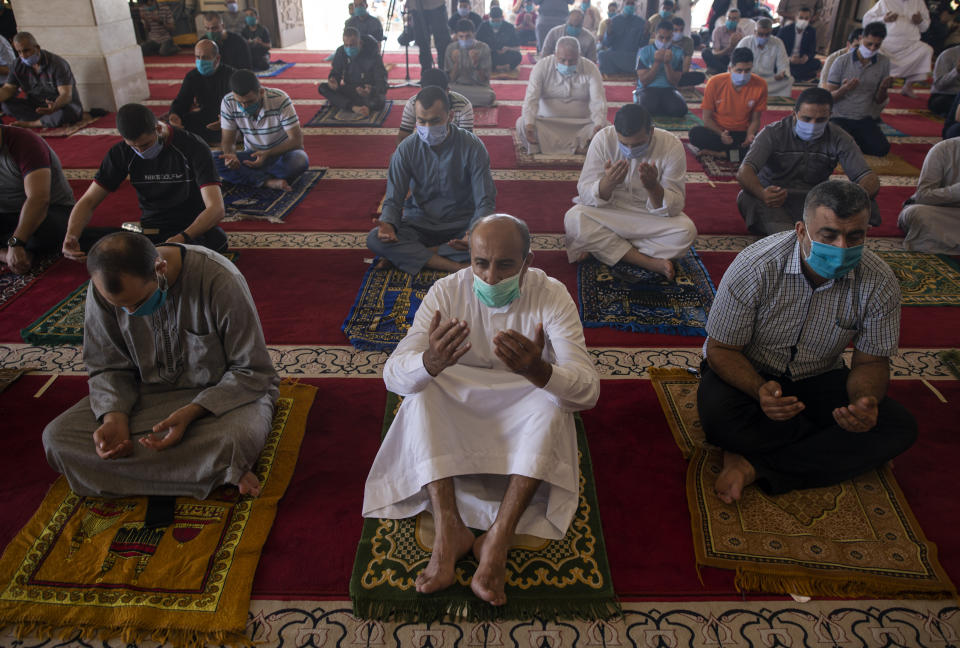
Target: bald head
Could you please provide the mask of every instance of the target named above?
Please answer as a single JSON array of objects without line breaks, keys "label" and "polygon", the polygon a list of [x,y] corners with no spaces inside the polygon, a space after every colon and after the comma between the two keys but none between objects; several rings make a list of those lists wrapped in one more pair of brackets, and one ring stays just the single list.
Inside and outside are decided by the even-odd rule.
[{"label": "bald head", "polygon": [[478,243],[495,243],[499,246],[508,247],[514,251],[517,259],[523,260],[530,251],[530,234],[526,223],[516,217],[506,214],[494,214],[483,218],[476,222],[471,229],[470,236],[471,249]]},{"label": "bald head", "polygon": [[195,46],[195,54],[196,58],[208,60],[213,60],[219,56],[219,47],[214,41],[207,39],[200,39]]}]

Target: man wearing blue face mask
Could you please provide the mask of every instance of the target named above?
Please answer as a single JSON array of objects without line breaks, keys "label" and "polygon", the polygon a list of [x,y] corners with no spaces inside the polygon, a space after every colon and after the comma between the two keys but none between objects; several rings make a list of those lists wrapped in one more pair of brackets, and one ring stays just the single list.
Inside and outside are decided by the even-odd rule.
[{"label": "man wearing blue face mask", "polygon": [[677,89],[682,73],[683,50],[673,45],[672,36],[674,32],[672,22],[663,19],[657,26],[654,42],[640,49],[637,59],[637,87],[634,93],[634,101],[642,106],[653,115],[660,115],[670,117],[681,117],[687,114],[688,109],[685,101]]},{"label": "man wearing blue face mask", "polygon": [[[764,238],[740,253],[723,276],[708,319],[697,405],[707,441],[724,450],[723,468],[714,486],[718,497],[728,504],[740,499],[752,483],[769,494],[836,484],[882,466],[911,446],[917,435],[916,420],[904,407],[887,396],[890,357],[897,353],[901,307],[899,282],[889,267],[865,246],[870,206],[866,193],[857,185],[843,181],[826,181],[807,194],[803,219],[794,229]],[[849,344],[854,346],[849,370],[842,355]]]},{"label": "man wearing blue face mask", "polygon": [[555,27],[549,31],[541,47],[540,56],[549,56],[555,53],[558,40],[564,36],[568,36],[577,39],[580,45],[580,56],[597,63],[597,43],[595,35],[583,27],[584,15],[582,11],[574,8],[570,12],[566,23]]},{"label": "man wearing blue face mask", "polygon": [[256,9],[249,8],[245,10],[244,27],[239,31],[240,35],[247,43],[250,50],[252,69],[257,70],[264,70],[269,69],[271,40],[268,30],[259,21],[259,15]]},{"label": "man wearing blue face mask", "polygon": [[511,69],[517,68],[522,60],[522,56],[518,49],[520,44],[514,26],[504,20],[503,12],[500,7],[491,7],[490,12],[490,20],[482,24],[476,34],[477,39],[487,44],[491,52],[493,69],[505,66]]},{"label": "man wearing blue face mask", "polygon": [[473,25],[474,31],[478,30],[482,22],[482,17],[471,9],[471,5],[470,0],[459,0],[457,4],[457,11],[452,15],[448,21],[448,25],[451,35],[455,35],[459,30],[459,25],[462,20],[469,20]]},{"label": "man wearing blue face mask", "polygon": [[739,29],[740,11],[732,6],[726,13],[726,19],[718,22],[712,33],[711,47],[705,47],[702,51],[702,56],[709,70],[715,73],[720,73],[728,68],[732,52],[744,37],[744,33]]},{"label": "man wearing blue face mask", "polygon": [[201,245],[220,252],[227,250],[227,236],[218,225],[225,213],[219,178],[208,146],[195,135],[158,121],[150,109],[140,104],[126,104],[117,111],[117,127],[123,139],[109,150],[91,184],[71,212],[62,251],[65,257],[81,262],[86,258],[79,241],[96,208],[128,178],[136,193],[141,211],[140,223],[144,234],[156,243],[168,242]]},{"label": "man wearing blue face mask", "polygon": [[[455,582],[455,562],[472,551],[479,564],[470,585],[477,598],[498,607],[506,604],[505,581],[507,554],[516,532],[554,540],[564,537],[576,511],[578,487],[577,444],[573,412],[593,407],[600,393],[599,377],[585,346],[582,326],[574,303],[564,285],[532,266],[529,230],[522,220],[499,213],[476,222],[470,234],[470,266],[436,282],[427,294],[409,331],[383,367],[386,388],[405,397],[367,476],[362,513],[366,517],[398,519],[415,516],[424,511],[432,513],[436,535],[430,560],[414,581],[417,593],[426,594],[444,590]],[[471,528],[486,531],[475,539]]]},{"label": "man wearing blue face mask", "polygon": [[619,12],[619,3],[615,1],[608,4],[607,13],[607,17],[602,20],[598,28],[597,35],[598,43],[603,43],[605,35],[611,21]]},{"label": "man wearing blue face mask", "polygon": [[383,108],[385,104],[387,89],[387,73],[380,54],[378,43],[370,36],[362,37],[355,27],[345,27],[343,34],[343,44],[335,53],[328,80],[318,86],[318,91],[332,105],[343,111],[353,112],[364,117]]},{"label": "man wearing blue face mask", "polygon": [[416,136],[403,139],[391,158],[387,179],[387,191],[378,225],[367,237],[367,246],[383,260],[383,265],[392,264],[405,272],[415,274],[425,267],[455,272],[464,266],[468,258],[465,234],[471,223],[494,212],[496,193],[490,169],[489,156],[483,144],[474,134],[452,125],[448,93],[436,86],[427,86],[418,93],[416,101]]},{"label": "man wearing blue face mask", "polygon": [[600,131],[591,142],[578,184],[578,195],[574,200],[575,204],[564,216],[565,240],[568,260],[572,263],[584,260],[589,254],[610,267],[621,262],[638,266],[672,280],[676,276],[673,260],[685,254],[697,236],[696,228],[691,219],[684,214],[686,161],[683,145],[672,133],[654,127],[649,113],[638,104],[628,104],[618,110],[614,124]]},{"label": "man wearing blue face mask", "polygon": [[[286,191],[292,191],[291,183],[309,168],[309,157],[303,149],[303,136],[297,115],[289,96],[281,90],[261,87],[258,79],[250,70],[237,70],[231,78],[231,92],[224,96],[221,105],[221,153],[215,157],[217,169],[224,181]],[[242,132],[245,150],[238,154],[236,150],[237,131]]]},{"label": "man wearing blue face mask", "polygon": [[220,106],[222,98],[230,91],[229,81],[235,69],[222,63],[218,46],[210,39],[202,39],[194,46],[195,67],[186,74],[176,97],[171,104],[168,120],[171,125],[182,128],[199,136],[209,144],[219,143],[220,138]]},{"label": "man wearing blue face mask", "polygon": [[860,186],[871,199],[870,225],[880,225],[879,207],[874,200],[880,188],[879,178],[869,167],[852,138],[841,128],[830,122],[832,98],[829,92],[820,88],[807,88],[798,96],[793,114],[767,126],[756,137],[738,171],[737,178],[742,188],[738,198],[738,206],[748,228],[757,235],[766,235],[790,229],[802,218],[805,197],[812,188],[829,179],[839,163],[850,180]]},{"label": "man wearing blue face mask", "polygon": [[210,11],[203,14],[203,21],[205,32],[205,37],[215,42],[218,46],[224,63],[236,69],[251,69],[252,65],[250,50],[246,40],[238,34],[227,30],[219,13]]},{"label": "man wearing blue face mask", "polygon": [[599,9],[591,4],[590,0],[583,0],[575,6],[584,13],[583,28],[596,35],[602,18]]},{"label": "man wearing blue face mask", "polygon": [[[51,128],[74,123],[81,119],[83,111],[70,65],[61,57],[41,48],[32,34],[20,31],[14,38],[13,45],[18,57],[0,90],[0,100],[3,112],[16,120],[12,125],[29,128]],[[26,98],[16,96],[22,91]]]},{"label": "man wearing blue face mask", "polygon": [[180,496],[203,499],[220,486],[235,485],[243,496],[259,496],[260,484],[252,471],[270,431],[279,382],[265,343],[257,312],[246,282],[234,265],[217,253],[193,245],[163,245],[156,247],[142,235],[119,231],[104,238],[92,248],[86,265],[91,277],[84,319],[84,359],[89,375],[89,395],[52,421],[43,432],[43,444],[49,464],[64,475],[76,495],[96,497],[145,496]]},{"label": "man wearing blue face mask", "polygon": [[491,106],[497,97],[490,86],[490,78],[492,70],[492,57],[490,48],[487,44],[476,39],[473,24],[470,20],[462,19],[457,26],[457,40],[448,46],[445,55],[444,69],[449,79],[451,90],[459,93],[467,98],[473,106]]},{"label": "man wearing blue face mask", "polygon": [[624,0],[623,8],[621,13],[611,18],[603,40],[603,48],[598,54],[598,63],[601,73],[605,75],[636,75],[636,58],[638,50],[646,44],[648,40],[647,24],[644,18],[636,14],[636,0]]},{"label": "man wearing blue face mask", "polygon": [[777,96],[790,97],[794,80],[790,73],[790,60],[783,42],[776,36],[772,35],[772,21],[765,17],[757,20],[756,34],[744,37],[737,46],[749,49],[754,56],[753,73],[762,78],[766,82],[769,96]]},{"label": "man wearing blue face mask", "polygon": [[372,36],[379,46],[384,37],[382,24],[379,18],[369,13],[366,0],[354,0],[353,4],[352,17],[345,22],[345,27],[354,27],[360,32],[361,37]]}]

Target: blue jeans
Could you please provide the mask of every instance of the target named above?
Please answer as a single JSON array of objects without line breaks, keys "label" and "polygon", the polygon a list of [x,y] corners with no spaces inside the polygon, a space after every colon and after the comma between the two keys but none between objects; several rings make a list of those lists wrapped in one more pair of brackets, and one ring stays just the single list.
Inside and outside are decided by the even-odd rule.
[{"label": "blue jeans", "polygon": [[214,158],[218,172],[223,180],[232,184],[243,185],[261,186],[270,179],[277,178],[292,182],[309,168],[309,158],[303,149],[297,149],[269,159],[263,167],[253,168],[243,165],[243,161],[254,159],[251,151],[238,152],[237,156],[241,163],[240,167],[236,169],[228,169],[224,162],[222,153],[215,153]]}]

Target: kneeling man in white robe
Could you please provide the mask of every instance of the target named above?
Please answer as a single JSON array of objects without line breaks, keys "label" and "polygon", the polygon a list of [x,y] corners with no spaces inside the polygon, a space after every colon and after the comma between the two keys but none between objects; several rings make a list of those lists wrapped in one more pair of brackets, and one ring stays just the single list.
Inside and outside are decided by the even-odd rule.
[{"label": "kneeling man in white robe", "polygon": [[698,235],[693,221],[684,214],[686,161],[683,146],[678,138],[665,130],[654,128],[649,113],[639,104],[627,104],[617,112],[614,124],[600,131],[591,142],[578,184],[578,197],[574,198],[575,205],[565,215],[566,248],[570,263],[582,261],[590,254],[606,265],[612,266],[619,262],[629,263],[663,275],[672,280],[676,274],[673,259],[683,256]]},{"label": "kneeling man in white robe", "polygon": [[[427,294],[408,333],[386,363],[383,374],[387,388],[405,397],[374,461],[366,483],[363,510],[364,517],[399,519],[428,511],[433,514],[436,535],[430,562],[416,579],[416,591],[429,594],[454,584],[456,561],[472,551],[480,563],[470,585],[477,597],[493,605],[504,605],[507,551],[515,534],[528,534],[551,540],[564,537],[578,506],[579,477],[574,412],[594,407],[599,394],[599,378],[587,350],[576,306],[562,283],[531,267],[528,226],[512,216],[497,214],[478,220],[470,233],[471,266],[438,281]],[[475,539],[469,528],[487,530]]]},{"label": "kneeling man in white robe", "polygon": [[540,153],[548,155],[568,155],[584,153],[592,137],[607,124],[607,104],[604,92],[602,75],[595,63],[581,56],[579,43],[576,38],[565,36],[558,41],[555,54],[540,59],[532,70],[526,91],[522,112],[516,124],[519,139],[526,142],[528,154]]}]

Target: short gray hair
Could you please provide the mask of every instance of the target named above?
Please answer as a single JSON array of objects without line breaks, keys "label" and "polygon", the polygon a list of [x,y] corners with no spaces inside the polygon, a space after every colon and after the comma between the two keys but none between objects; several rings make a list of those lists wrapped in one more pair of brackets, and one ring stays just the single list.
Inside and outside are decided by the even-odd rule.
[{"label": "short gray hair", "polygon": [[581,54],[581,48],[579,40],[577,38],[570,36],[563,36],[557,40],[555,51],[559,51],[561,48],[574,50],[578,56]]},{"label": "short gray hair", "polygon": [[864,189],[857,184],[846,180],[827,180],[815,186],[808,192],[804,202],[803,221],[808,227],[818,206],[824,206],[831,210],[839,219],[846,219],[857,215],[864,211],[870,212],[871,208],[870,198]]},{"label": "short gray hair", "polygon": [[487,216],[475,221],[470,228],[468,233],[471,238],[476,228],[482,224],[499,220],[507,220],[514,224],[521,238],[523,252],[522,256],[526,258],[530,251],[530,232],[526,223],[522,220],[511,215],[503,213],[495,213]]}]

